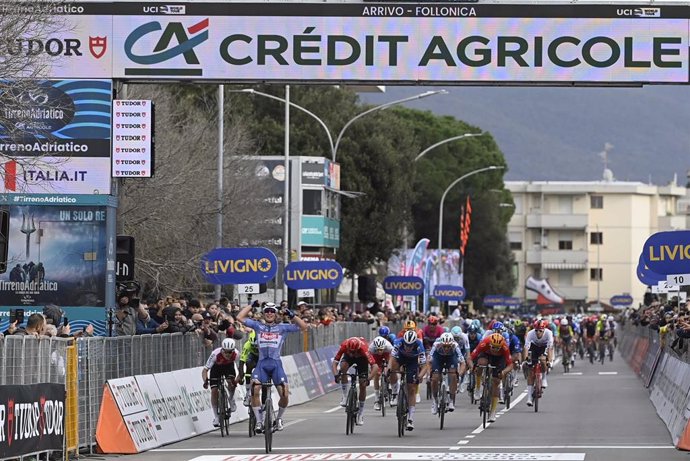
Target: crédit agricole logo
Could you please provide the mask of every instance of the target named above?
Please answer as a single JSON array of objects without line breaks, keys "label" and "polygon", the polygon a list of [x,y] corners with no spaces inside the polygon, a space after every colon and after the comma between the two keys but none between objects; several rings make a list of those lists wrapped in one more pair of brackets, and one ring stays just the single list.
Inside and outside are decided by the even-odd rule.
[{"label": "cr\u00e9dit agricole logo", "polygon": [[[209,19],[207,18],[188,27],[179,22],[170,22],[163,28],[160,22],[154,21],[141,25],[129,34],[124,44],[125,53],[132,62],[149,67],[143,68],[125,68],[125,75],[134,76],[202,76],[203,69],[195,52],[194,48],[208,39],[208,33]],[[151,54],[136,54],[134,50],[140,50],[154,41],[149,39],[141,39],[148,35],[162,30],[160,37],[153,47]],[[188,67],[167,67],[153,66],[173,59],[182,55]],[[141,41],[139,46],[134,48]]]}]

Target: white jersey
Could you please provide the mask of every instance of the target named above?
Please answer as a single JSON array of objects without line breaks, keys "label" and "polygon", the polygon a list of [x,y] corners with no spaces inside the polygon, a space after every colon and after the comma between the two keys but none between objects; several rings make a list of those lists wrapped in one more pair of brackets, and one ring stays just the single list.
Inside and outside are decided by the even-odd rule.
[{"label": "white jersey", "polygon": [[470,348],[469,339],[466,333],[462,332],[457,336],[453,335],[455,340],[458,344],[462,351],[463,349],[467,355],[470,351],[471,353]]},{"label": "white jersey", "polygon": [[371,342],[369,346],[369,353],[373,355],[380,355],[389,354],[392,352],[393,348],[392,344],[388,341],[386,339],[385,344],[385,346],[381,352],[374,346],[374,341]]},{"label": "white jersey", "polygon": [[546,346],[547,350],[553,348],[553,343],[554,343],[552,330],[546,328],[541,338],[537,338],[536,330],[533,329],[528,332],[525,338],[525,343],[524,350],[528,350],[531,344],[533,344],[536,346]]}]

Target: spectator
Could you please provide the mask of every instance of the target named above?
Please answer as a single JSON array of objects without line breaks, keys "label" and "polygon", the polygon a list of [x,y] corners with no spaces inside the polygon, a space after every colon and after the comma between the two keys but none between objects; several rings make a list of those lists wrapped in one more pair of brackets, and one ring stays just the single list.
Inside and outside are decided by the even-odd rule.
[{"label": "spectator", "polygon": [[136,309],[133,307],[129,306],[130,300],[128,296],[125,295],[120,297],[113,318],[114,332],[116,336],[130,336],[136,334],[136,320],[139,319],[145,320],[149,318],[149,314],[146,306],[140,303]]},{"label": "spectator", "polygon": [[187,308],[183,310],[183,314],[187,319],[191,319],[194,314],[200,314],[202,309],[202,303],[197,299],[191,299],[187,304]]},{"label": "spectator", "polygon": [[[29,335],[37,337],[43,333],[44,327],[46,323],[44,316],[41,314],[36,313],[30,315],[27,322],[27,326],[25,327],[16,328],[11,325],[9,330],[10,334],[17,335]],[[15,331],[12,331],[13,327]]]},{"label": "spectator", "polygon": [[165,316],[165,321],[160,327],[166,326],[161,332],[164,333],[178,333],[176,332],[186,333],[192,329],[189,325],[187,320],[184,315],[181,307],[175,307],[171,306],[164,310]]},{"label": "spectator", "polygon": [[166,328],[159,323],[155,320],[149,315],[149,318],[143,319],[137,317],[136,322],[136,335],[149,334],[155,334],[163,332]]}]

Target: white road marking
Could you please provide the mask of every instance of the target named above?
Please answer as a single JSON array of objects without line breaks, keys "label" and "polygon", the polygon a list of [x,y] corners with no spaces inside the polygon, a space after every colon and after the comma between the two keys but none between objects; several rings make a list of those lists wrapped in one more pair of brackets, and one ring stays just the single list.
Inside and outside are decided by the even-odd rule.
[{"label": "white road marking", "polygon": [[566,374],[565,375],[565,376],[572,375],[574,375],[579,376],[583,374],[582,372],[570,372]]},{"label": "white road marking", "polygon": [[[509,411],[515,407],[519,402],[525,398],[527,394],[526,390],[525,390],[515,398],[515,400],[511,402],[511,406],[510,409],[506,410],[504,408],[504,411]],[[471,432],[471,434],[479,434],[484,431],[483,425],[481,423],[476,429]],[[489,427],[491,423],[487,423],[487,427]],[[500,416],[497,413],[497,417]]]},{"label": "white road marking", "polygon": [[463,445],[469,443],[469,440],[462,440],[458,442],[458,445]]},{"label": "white road marking", "polygon": [[[347,453],[349,459],[381,459],[404,460],[446,460],[469,461],[502,461],[506,460],[515,461],[583,461],[586,453],[512,453],[498,452],[494,453],[464,452],[451,453],[447,452],[393,452]],[[313,461],[338,459],[333,453],[305,453],[301,454],[288,454],[226,455],[199,456],[189,461],[284,461],[288,459],[292,461]]]},{"label": "white road marking", "polygon": [[[338,411],[339,409],[343,409],[345,408],[339,405],[338,406],[324,411],[324,413],[332,413]],[[373,393],[369,395],[364,399],[368,399],[367,400],[375,396],[375,393]]]},{"label": "white road marking", "polygon": [[617,372],[598,372],[599,375],[616,375],[619,373]]},{"label": "white road marking", "polygon": [[[643,449],[677,449],[671,445],[536,445],[512,446],[494,445],[492,446],[473,446],[472,449],[530,450],[549,449],[599,449],[603,450],[616,449],[628,450]],[[358,445],[348,445],[346,446],[316,446],[282,447],[279,449],[283,451],[292,450],[343,450],[364,449],[368,450],[385,449],[418,449],[422,450],[437,449],[448,450],[448,445],[441,446],[393,445],[356,446]],[[149,452],[259,452],[263,453],[265,451],[264,447],[248,448],[250,447],[217,447],[209,448],[198,447],[194,448],[162,448],[150,450]]]},{"label": "white road marking", "polygon": [[477,436],[473,435],[466,435],[465,438],[474,438]]}]

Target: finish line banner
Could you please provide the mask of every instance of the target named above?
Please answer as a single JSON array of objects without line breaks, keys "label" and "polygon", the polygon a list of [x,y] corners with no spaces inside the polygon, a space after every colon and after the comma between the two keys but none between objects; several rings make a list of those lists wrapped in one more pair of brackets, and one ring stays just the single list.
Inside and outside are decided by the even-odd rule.
[{"label": "finish line banner", "polygon": [[[42,52],[51,66],[51,77],[76,78],[110,77],[131,80],[198,80],[296,82],[348,82],[461,84],[466,83],[587,83],[618,84],[667,83],[688,84],[689,72],[689,6],[644,7],[604,5],[514,5],[507,4],[437,5],[403,4],[258,4],[246,3],[157,5],[125,2],[96,4],[79,4],[64,16],[69,26],[56,37],[44,37]],[[29,38],[15,45],[30,47]],[[57,45],[70,42],[72,51]]]}]

